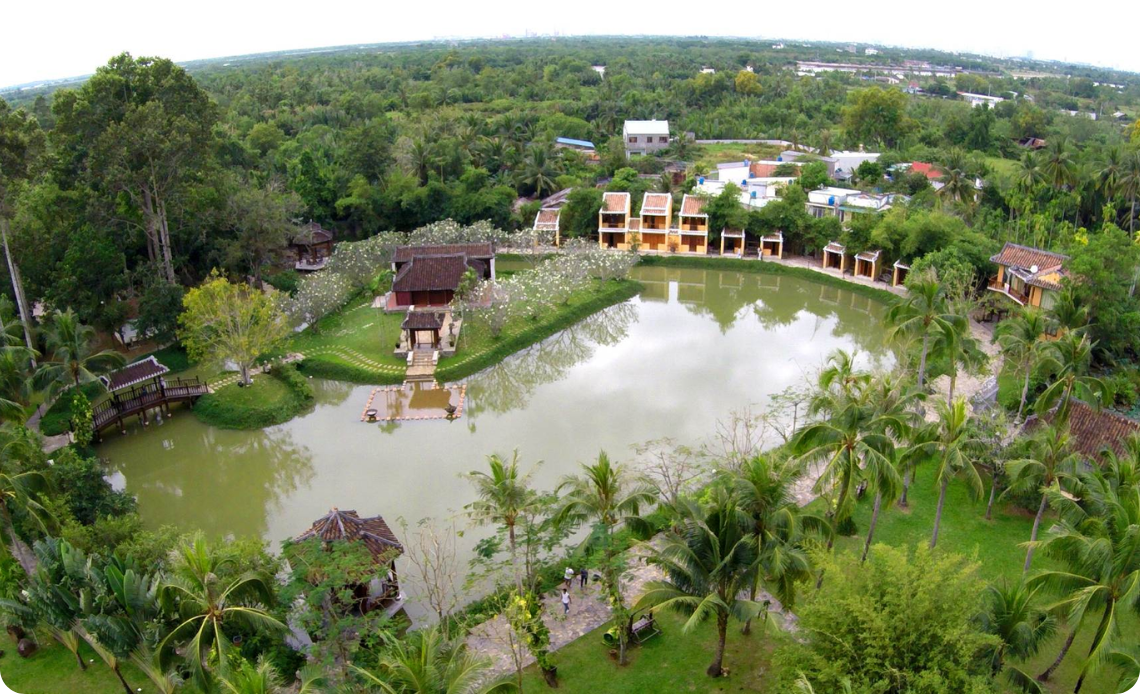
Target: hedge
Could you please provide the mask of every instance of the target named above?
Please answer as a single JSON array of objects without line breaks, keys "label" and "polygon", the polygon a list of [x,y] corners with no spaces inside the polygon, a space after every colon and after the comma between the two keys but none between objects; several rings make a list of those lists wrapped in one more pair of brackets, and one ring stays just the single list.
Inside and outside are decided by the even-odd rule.
[{"label": "hedge", "polygon": [[373,370],[339,361],[335,361],[324,355],[317,357],[306,358],[298,364],[298,368],[301,373],[311,377],[362,384],[389,385],[404,383],[404,373]]},{"label": "hedge", "polygon": [[561,308],[549,316],[520,331],[504,336],[489,349],[464,357],[447,358],[435,371],[435,380],[442,382],[459,380],[495,364],[513,354],[571,326],[589,316],[610,306],[628,300],[642,291],[643,285],[633,280],[616,280],[607,283],[607,287],[595,296],[577,305]]},{"label": "hedge", "polygon": [[314,397],[312,388],[307,379],[291,364],[274,367],[267,376],[247,388],[240,388],[237,383],[226,386],[199,399],[192,410],[202,422],[218,427],[230,429],[257,429],[282,423],[291,419],[311,405]]}]

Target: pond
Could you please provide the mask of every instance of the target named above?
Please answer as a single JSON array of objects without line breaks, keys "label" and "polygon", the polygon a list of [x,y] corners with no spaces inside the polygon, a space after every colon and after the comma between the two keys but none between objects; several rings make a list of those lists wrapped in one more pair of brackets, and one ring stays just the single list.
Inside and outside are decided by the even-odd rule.
[{"label": "pond", "polygon": [[[619,461],[631,457],[630,445],[665,436],[694,445],[708,438],[731,410],[763,405],[770,395],[802,383],[836,348],[858,349],[863,365],[884,366],[893,358],[883,344],[882,304],[844,289],[789,276],[695,269],[637,267],[633,275],[647,287],[641,296],[609,308],[467,380],[465,409],[459,419],[368,424],[360,416],[374,387],[315,380],[316,404],[312,411],[283,425],[257,431],[228,431],[205,426],[183,409],[160,425],[109,433],[98,452],[110,462],[114,483],[137,497],[141,515],[151,525],[170,524],[219,536],[261,536],[276,549],[280,540],[298,534],[334,506],[386,517],[395,530],[396,519],[447,518],[472,500],[472,487],[460,474],[485,467],[485,455],[518,450],[526,468],[541,460],[533,482],[545,490],[604,449]],[[460,542],[460,557],[465,561],[476,536],[468,532]]]}]

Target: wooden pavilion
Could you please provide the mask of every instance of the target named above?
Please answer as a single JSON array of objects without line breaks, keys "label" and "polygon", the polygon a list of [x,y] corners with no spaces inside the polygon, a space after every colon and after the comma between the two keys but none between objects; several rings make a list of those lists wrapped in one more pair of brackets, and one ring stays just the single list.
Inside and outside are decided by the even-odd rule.
[{"label": "wooden pavilion", "polygon": [[731,255],[742,256],[745,248],[745,232],[741,229],[736,229],[724,228],[721,233],[721,242],[720,251],[721,255]]},{"label": "wooden pavilion", "polygon": [[405,334],[405,341],[410,349],[434,349],[439,348],[442,342],[442,331],[445,320],[445,315],[439,312],[429,311],[417,311],[409,309],[401,327]]},{"label": "wooden pavilion", "polygon": [[837,269],[842,275],[846,268],[846,247],[837,242],[833,241],[825,246],[822,253],[822,267],[826,269]]},{"label": "wooden pavilion", "polygon": [[892,286],[896,287],[904,284],[911,269],[909,265],[904,263],[900,259],[893,264],[892,281]]},{"label": "wooden pavilion", "polygon": [[863,277],[874,280],[879,276],[881,254],[881,250],[866,250],[855,255],[854,275],[858,277]]},{"label": "wooden pavilion", "polygon": [[325,549],[338,542],[360,543],[368,550],[377,569],[377,573],[369,583],[351,586],[357,606],[363,614],[378,609],[384,609],[392,616],[403,606],[404,596],[400,591],[395,562],[405,549],[381,516],[361,518],[355,510],[342,511],[334,506],[327,515],[314,521],[311,528],[296,537],[295,543],[317,538]]},{"label": "wooden pavilion", "polygon": [[773,257],[777,259],[782,259],[784,240],[782,232],[779,232],[761,237],[760,254],[761,257]]},{"label": "wooden pavilion", "polygon": [[294,236],[290,243],[290,247],[296,255],[295,270],[300,271],[314,271],[323,269],[332,253],[335,235],[333,231],[322,228],[319,223],[311,221],[304,227],[302,232]]},{"label": "wooden pavilion", "polygon": [[144,427],[148,424],[147,411],[154,409],[164,410],[170,417],[170,403],[183,401],[192,403],[208,392],[208,385],[197,378],[189,379],[177,378],[170,381],[163,377],[170,371],[152,355],[100,378],[111,395],[92,408],[92,424],[97,437],[101,430],[112,424],[118,424],[121,431],[125,434],[125,421],[127,417],[137,414]]}]

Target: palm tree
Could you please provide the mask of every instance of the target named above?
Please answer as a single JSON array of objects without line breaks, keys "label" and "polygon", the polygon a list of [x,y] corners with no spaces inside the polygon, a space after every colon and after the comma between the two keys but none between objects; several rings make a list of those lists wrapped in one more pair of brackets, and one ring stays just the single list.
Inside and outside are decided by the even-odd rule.
[{"label": "palm tree", "polygon": [[1135,222],[1137,215],[1137,200],[1140,196],[1140,148],[1129,153],[1125,158],[1122,166],[1123,170],[1119,178],[1118,193],[1129,200],[1129,229],[1130,235],[1135,235]]},{"label": "palm tree", "polygon": [[161,608],[181,621],[164,637],[158,647],[159,662],[164,671],[171,666],[176,655],[182,654],[199,685],[204,688],[210,679],[206,661],[213,655],[225,675],[229,660],[230,639],[225,632],[232,625],[267,631],[283,631],[286,626],[268,614],[263,606],[273,603],[271,580],[256,572],[249,571],[230,579],[224,573],[233,560],[220,558],[208,545],[200,533],[175,549],[176,557],[173,569],[159,586],[158,595]]},{"label": "palm tree", "polygon": [[[565,477],[559,486],[557,492],[567,491],[555,516],[562,523],[580,524],[591,521],[597,522],[603,529],[603,562],[602,573],[611,606],[619,623],[627,616],[620,585],[620,568],[617,564],[617,553],[612,540],[613,531],[622,524],[638,532],[644,532],[649,526],[640,515],[641,510],[655,503],[656,497],[654,489],[631,474],[621,464],[612,464],[607,454],[602,451],[593,465],[581,465],[583,473],[580,477]],[[628,634],[628,623],[619,630],[619,662],[624,663],[625,646]]]},{"label": "palm tree", "polygon": [[949,361],[950,370],[947,403],[951,403],[954,399],[955,389],[960,366],[971,372],[976,372],[987,362],[988,356],[981,349],[977,339],[973,337],[969,322],[965,316],[957,316],[957,320],[949,322],[947,328],[937,334],[936,349],[939,354]]},{"label": "palm tree", "polygon": [[557,186],[554,180],[559,172],[559,166],[557,158],[547,147],[533,144],[527,148],[527,153],[521,169],[518,173],[518,182],[522,185],[533,190],[538,197],[544,197],[554,192]]},{"label": "palm tree", "polygon": [[[759,568],[749,589],[749,599],[754,601],[762,583],[788,610],[794,607],[797,582],[806,579],[810,573],[810,560],[800,545],[805,525],[810,529],[826,529],[826,521],[801,510],[793,494],[793,486],[803,475],[803,467],[789,459],[779,461],[760,454],[745,462],[727,480],[734,490],[740,510],[748,516],[751,522],[750,531],[755,545]],[[751,623],[750,619],[744,624],[743,633],[749,634]]]},{"label": "palm tree", "polygon": [[112,350],[93,351],[95,332],[93,327],[81,324],[74,312],[69,309],[65,311],[55,311],[46,334],[46,344],[51,355],[51,360],[41,364],[36,376],[38,384],[48,386],[55,391],[62,388],[92,381],[100,374],[122,366],[125,362],[124,356]]},{"label": "palm tree", "polygon": [[1087,306],[1082,305],[1076,293],[1076,286],[1070,283],[1065,283],[1060,292],[1058,292],[1054,304],[1047,310],[1046,315],[1050,330],[1054,333],[1075,330],[1081,330],[1087,327],[1089,320],[1089,311]]},{"label": "palm tree", "polygon": [[1063,424],[1068,421],[1072,400],[1077,397],[1095,406],[1100,403],[1106,390],[1104,384],[1100,379],[1088,375],[1094,345],[1083,332],[1071,331],[1062,334],[1059,339],[1047,343],[1041,365],[1042,370],[1054,374],[1054,382],[1038,397],[1035,408],[1041,416],[1053,407],[1058,407],[1054,423]]},{"label": "palm tree", "polygon": [[870,396],[878,410],[880,421],[888,426],[889,443],[883,445],[884,456],[874,456],[865,460],[863,473],[875,494],[871,517],[860,562],[865,562],[871,545],[879,516],[884,505],[888,508],[898,499],[902,486],[902,477],[899,473],[900,469],[910,470],[913,455],[909,449],[900,449],[898,442],[908,439],[913,433],[915,422],[911,406],[925,395],[910,387],[907,381],[887,375],[877,379]]},{"label": "palm tree", "polygon": [[686,503],[686,517],[681,534],[666,533],[663,545],[650,560],[665,570],[666,580],[647,582],[645,592],[635,608],[668,608],[689,616],[682,629],[683,633],[689,633],[701,622],[714,616],[717,623],[717,646],[714,659],[706,671],[710,677],[721,677],[728,622],[730,617],[745,622],[757,616],[763,608],[760,604],[739,597],[752,582],[756,568],[755,542],[742,512],[730,495],[719,490],[707,508],[693,503]]},{"label": "palm tree", "polygon": [[1080,456],[1073,451],[1069,434],[1065,427],[1047,425],[1030,438],[1030,457],[1006,462],[1006,471],[1010,479],[1010,485],[1005,492],[1030,493],[1040,492],[1042,496],[1034,521],[1023,567],[1023,575],[1029,570],[1041,520],[1048,501],[1046,491],[1052,489],[1065,479],[1075,476],[1081,460]]},{"label": "palm tree", "polygon": [[1012,364],[1016,364],[1018,371],[1023,372],[1023,384],[1017,414],[1018,422],[1021,419],[1027,399],[1031,375],[1041,355],[1042,349],[1042,339],[1046,332],[1045,318],[1041,311],[1033,308],[1023,308],[999,324],[995,332],[997,340],[1003,351],[1004,358]]},{"label": "palm tree", "polygon": [[284,679],[274,666],[261,655],[255,665],[243,659],[237,667],[232,669],[228,676],[219,678],[219,690],[227,694],[307,694],[316,694],[321,691],[319,678],[306,670],[302,670],[300,685],[296,688],[285,684]]},{"label": "palm tree", "polygon": [[[1030,590],[1022,583],[1014,584],[999,583],[987,585],[984,610],[979,614],[982,632],[998,636],[998,641],[990,647],[991,674],[994,678],[1003,670],[1007,658],[1023,661],[1035,655],[1056,630],[1056,620],[1046,611],[1035,606],[1034,601],[1037,589]],[[1032,680],[1024,672],[1011,667],[1010,679],[1015,682]]]},{"label": "palm tree", "polygon": [[465,507],[470,518],[478,525],[499,524],[506,529],[510,548],[512,568],[519,594],[523,594],[523,581],[518,562],[516,531],[518,526],[539,503],[538,497],[529,486],[529,480],[533,471],[524,475],[520,474],[517,449],[508,464],[497,454],[488,456],[490,474],[472,471],[466,475],[475,487],[479,498]]},{"label": "palm tree", "polygon": [[13,512],[17,512],[33,521],[45,534],[55,527],[54,517],[40,502],[48,486],[46,478],[38,471],[17,469],[8,459],[0,468],[0,546],[4,546],[30,575],[35,563],[28,548],[17,535],[13,521]]},{"label": "palm tree", "polygon": [[1063,136],[1050,139],[1040,164],[1041,173],[1044,181],[1053,188],[1060,190],[1075,184],[1077,169],[1076,164],[1071,156],[1067,140]]},{"label": "palm tree", "polygon": [[435,626],[410,632],[406,639],[394,639],[380,657],[377,666],[373,671],[351,666],[363,678],[370,689],[376,689],[387,694],[484,694],[515,691],[515,684],[507,682],[489,686],[479,684],[491,666],[490,660],[473,657],[467,650],[461,639],[446,640]]},{"label": "palm tree", "polygon": [[1137,476],[1136,454],[1140,451],[1140,445],[1132,444],[1129,459],[1110,458],[1105,470],[1094,468],[1080,473],[1080,481],[1070,492],[1053,489],[1048,492],[1050,503],[1059,513],[1060,519],[1037,544],[1043,554],[1061,563],[1064,568],[1045,570],[1030,578],[1029,587],[1043,587],[1059,594],[1059,599],[1046,609],[1064,610],[1072,631],[1056,660],[1038,679],[1046,680],[1063,659],[1085,617],[1100,612],[1100,618],[1093,633],[1090,646],[1073,692],[1079,692],[1087,676],[1101,667],[1126,638],[1120,620],[1123,613],[1140,611],[1140,493],[1135,483]]},{"label": "palm tree", "polygon": [[34,353],[21,346],[0,347],[0,419],[22,421],[32,396],[32,384],[30,366]]},{"label": "palm tree", "polygon": [[980,496],[983,490],[983,485],[973,453],[980,447],[980,442],[970,429],[965,399],[959,397],[949,404],[937,402],[938,419],[928,430],[925,440],[919,444],[922,454],[936,462],[935,480],[939,490],[939,494],[933,530],[929,546],[932,550],[937,543],[946,494],[950,481],[955,478],[965,479],[972,494]]}]

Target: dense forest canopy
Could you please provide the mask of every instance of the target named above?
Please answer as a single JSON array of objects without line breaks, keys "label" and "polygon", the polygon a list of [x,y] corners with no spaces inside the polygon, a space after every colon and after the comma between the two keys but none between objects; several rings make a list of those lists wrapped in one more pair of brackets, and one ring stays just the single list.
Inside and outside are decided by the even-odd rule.
[{"label": "dense forest canopy", "polygon": [[[598,38],[365,47],[310,55],[196,63],[189,71],[161,58],[115,57],[79,87],[33,96],[20,91],[18,110],[3,105],[4,127],[28,141],[24,166],[5,175],[3,216],[10,224],[10,243],[29,298],[52,308],[72,307],[82,319],[109,330],[140,314],[157,330],[184,287],[196,284],[213,268],[258,280],[272,268],[298,223],[314,219],[344,239],[362,239],[383,230],[405,230],[450,217],[464,224],[486,219],[503,229],[529,226],[542,196],[574,187],[562,224],[570,236],[590,233],[600,199],[596,183],[635,193],[662,185],[645,177],[662,171],[664,157],[625,159],[619,134],[624,119],[669,119],[673,134],[690,133],[699,139],[774,138],[824,150],[863,147],[883,153],[881,174],[893,162],[932,161],[951,173],[954,195],[936,197],[915,179],[866,177],[859,185],[915,194],[910,209],[862,222],[847,232],[855,246],[873,242],[909,259],[950,246],[975,250],[1013,239],[1063,250],[1108,223],[1134,233],[1140,173],[1137,154],[1140,81],[1135,75],[1075,66],[1047,75],[1041,65],[891,48],[871,56],[829,44],[787,44],[739,40]],[[713,222],[738,221],[754,232],[781,227],[806,251],[841,231],[805,220],[791,201],[747,216],[724,208]],[[874,72],[797,75],[797,59],[900,66],[915,60],[958,69],[955,78],[915,75],[901,81]],[[687,164],[686,192],[711,161],[684,136],[676,137],[667,158]],[[557,136],[594,141],[602,160],[590,166],[578,153],[552,147]],[[974,108],[954,96],[961,91],[1005,96],[994,109]],[[1050,147],[1031,157],[1018,143],[1028,137],[1044,138]],[[983,277],[986,259],[975,251],[975,271]],[[967,187],[977,177],[986,181],[979,194]]]}]

